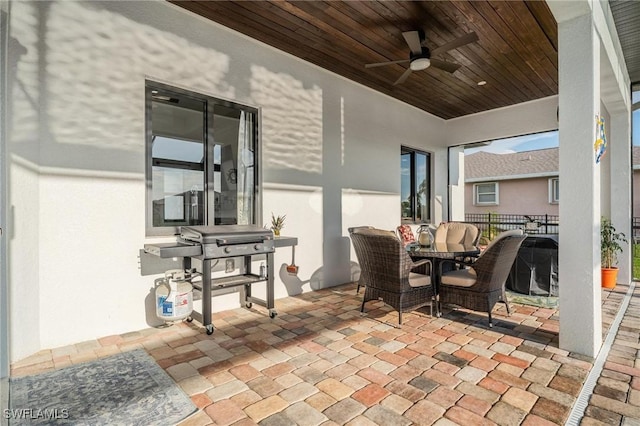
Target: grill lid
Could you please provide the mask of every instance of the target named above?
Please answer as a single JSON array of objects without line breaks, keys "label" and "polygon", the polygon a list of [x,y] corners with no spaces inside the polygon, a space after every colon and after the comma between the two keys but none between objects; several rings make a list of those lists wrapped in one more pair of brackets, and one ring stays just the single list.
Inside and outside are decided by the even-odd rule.
[{"label": "grill lid", "polygon": [[217,225],[215,226],[194,226],[181,228],[181,239],[189,241],[198,242],[201,244],[213,244],[222,245],[264,241],[273,239],[272,231],[255,225]]}]

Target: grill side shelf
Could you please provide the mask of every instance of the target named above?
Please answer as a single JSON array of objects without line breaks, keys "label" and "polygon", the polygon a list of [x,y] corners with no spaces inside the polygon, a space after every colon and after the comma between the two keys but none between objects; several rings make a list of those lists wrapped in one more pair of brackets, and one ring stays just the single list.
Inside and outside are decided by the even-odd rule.
[{"label": "grill side shelf", "polygon": [[178,242],[176,243],[165,243],[145,244],[144,247],[145,252],[162,258],[183,257],[193,257],[202,255],[202,246],[198,244],[190,244]]}]

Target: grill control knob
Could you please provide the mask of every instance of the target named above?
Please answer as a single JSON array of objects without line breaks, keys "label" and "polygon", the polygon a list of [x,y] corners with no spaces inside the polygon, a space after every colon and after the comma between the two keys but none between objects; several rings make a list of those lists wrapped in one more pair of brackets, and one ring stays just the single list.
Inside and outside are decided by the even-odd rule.
[{"label": "grill control knob", "polygon": [[260,251],[262,248],[262,246],[260,244],[256,244],[255,246],[254,244],[254,248],[256,251]]},{"label": "grill control knob", "polygon": [[225,253],[229,253],[231,252],[231,248],[229,247],[225,247],[224,250]]}]

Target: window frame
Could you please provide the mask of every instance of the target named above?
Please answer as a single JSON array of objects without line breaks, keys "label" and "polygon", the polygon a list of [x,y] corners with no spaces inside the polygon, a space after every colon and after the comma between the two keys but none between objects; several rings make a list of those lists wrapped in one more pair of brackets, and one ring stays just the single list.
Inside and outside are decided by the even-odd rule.
[{"label": "window frame", "polygon": [[549,184],[549,190],[548,194],[549,198],[549,203],[552,204],[559,204],[559,177],[555,177],[548,180]]},{"label": "window frame", "polygon": [[[417,149],[402,145],[401,148],[401,157],[406,154],[410,154],[410,206],[411,218],[404,217],[402,205],[402,193],[401,196],[401,224],[431,223],[433,216],[433,208],[434,204],[433,195],[433,153],[428,151]],[[424,155],[427,157],[428,171],[427,175],[428,181],[426,199],[428,200],[429,206],[426,212],[429,217],[418,219],[417,204],[417,197],[418,197],[416,181],[416,155]]]},{"label": "window frame", "polygon": [[[474,205],[481,206],[494,206],[499,205],[499,182],[493,181],[488,182],[484,182],[474,183],[473,189],[474,197]],[[479,195],[485,195],[489,193],[479,193],[477,188],[481,185],[488,185],[493,183],[494,187],[493,195],[494,193],[494,201],[488,202],[481,202],[479,199]]]},{"label": "window frame", "polygon": [[[251,223],[262,227],[262,176],[261,109],[258,107],[229,100],[201,92],[197,92],[171,84],[162,83],[156,80],[145,79],[145,227],[145,236],[150,237],[179,235],[181,226],[153,226],[153,199],[152,184],[153,175],[152,130],[152,90],[159,90],[171,92],[179,96],[205,102],[204,121],[205,134],[203,138],[205,144],[203,161],[204,173],[204,192],[205,196],[204,207],[205,226],[213,226],[215,222],[215,173],[214,156],[215,138],[213,125],[214,121],[214,106],[218,105],[249,112],[255,115],[255,121],[253,128],[255,141],[254,152],[254,168],[253,211],[251,215]],[[160,162],[170,163],[174,160],[160,160]]]}]

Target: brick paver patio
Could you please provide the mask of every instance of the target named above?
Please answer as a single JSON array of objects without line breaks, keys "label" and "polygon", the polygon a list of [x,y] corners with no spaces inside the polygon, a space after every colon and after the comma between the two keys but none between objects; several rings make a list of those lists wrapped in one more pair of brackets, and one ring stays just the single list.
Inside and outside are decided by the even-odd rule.
[{"label": "brick paver patio", "polygon": [[[640,348],[640,289],[636,287],[614,341],[601,374],[595,387],[582,421],[582,425],[640,425],[640,356],[637,352]],[[611,298],[621,298],[618,293],[627,287],[618,286],[617,290],[611,294]]]},{"label": "brick paver patio", "polygon": [[[558,349],[558,311],[514,304],[509,318],[502,303],[495,308],[495,327],[488,329],[486,314],[460,310],[446,310],[442,318],[430,318],[428,308],[404,315],[404,325],[397,329],[397,313],[379,302],[368,304],[367,315],[359,315],[361,296],[355,294],[355,283],[277,300],[278,316],[271,321],[263,308],[239,309],[214,313],[215,333],[209,337],[197,323],[180,323],[167,328],[149,329],[43,351],[12,365],[12,376],[38,373],[132,349],[145,348],[192,399],[200,410],[180,425],[429,425],[493,425],[540,425],[564,424],[591,368],[593,360]],[[640,363],[637,359],[640,328],[640,294],[636,292],[582,423],[586,424],[635,424],[640,421]],[[609,327],[627,288],[620,285],[614,292],[603,292],[603,325]]]}]

